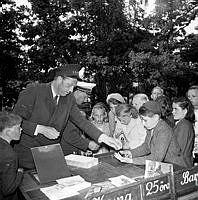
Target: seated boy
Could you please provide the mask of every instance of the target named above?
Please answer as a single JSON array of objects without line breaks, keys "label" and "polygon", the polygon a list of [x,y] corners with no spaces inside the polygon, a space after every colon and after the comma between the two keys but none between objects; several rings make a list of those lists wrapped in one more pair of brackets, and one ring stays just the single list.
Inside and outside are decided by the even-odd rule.
[{"label": "seated boy", "polygon": [[19,168],[18,167],[18,163],[16,154],[13,150],[10,144],[12,140],[20,140],[21,130],[20,126],[21,122],[21,118],[17,115],[9,113],[4,112],[0,112],[0,199],[3,200],[16,200],[17,198],[17,193],[16,191],[18,187],[22,180],[23,174],[23,169]]},{"label": "seated boy", "polygon": [[120,153],[127,157],[132,158],[133,158],[133,163],[136,164],[144,165],[145,164],[145,160],[150,160],[164,162],[172,163],[185,167],[187,166],[181,154],[181,151],[179,147],[173,134],[173,130],[172,129],[166,122],[161,119],[161,109],[160,104],[154,101],[147,101],[142,107],[141,106],[139,111],[143,124],[147,130],[147,135],[143,144],[135,149],[122,151]]}]

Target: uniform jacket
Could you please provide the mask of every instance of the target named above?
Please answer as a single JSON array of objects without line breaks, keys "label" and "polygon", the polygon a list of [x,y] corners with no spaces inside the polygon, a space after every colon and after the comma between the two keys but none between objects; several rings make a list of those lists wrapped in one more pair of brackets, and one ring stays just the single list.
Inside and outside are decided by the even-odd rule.
[{"label": "uniform jacket", "polygon": [[[56,107],[53,101],[53,97],[51,87],[51,82],[46,84],[37,84],[31,87],[29,87],[20,93],[18,100],[14,108],[14,112],[22,117],[23,120],[22,125],[23,132],[19,144],[15,145],[15,148],[18,153],[19,157],[20,166],[23,166],[25,168],[33,168],[34,164],[31,153],[30,148],[33,147],[52,144],[60,142],[60,139],[65,130],[68,120],[72,122],[86,133],[92,138],[97,141],[102,132],[97,129],[88,121],[82,116],[78,108],[73,94],[69,94],[66,96],[60,96],[58,104]],[[57,140],[51,140],[40,134],[36,136],[34,135],[37,124],[53,127],[62,134]]]},{"label": "uniform jacket", "polygon": [[18,163],[17,156],[8,142],[0,138],[0,199],[3,200],[11,200],[15,199],[16,195],[16,191],[18,187],[22,180],[23,174],[22,172],[18,172]]},{"label": "uniform jacket", "polygon": [[86,151],[88,147],[90,140],[84,137],[82,137],[82,131],[74,124],[70,121],[68,119],[67,125],[65,129],[64,134],[62,135],[60,143],[64,154],[65,155],[71,154],[75,152],[76,154],[80,154],[81,151]]},{"label": "uniform jacket", "polygon": [[195,136],[193,126],[193,124],[189,121],[185,119],[182,119],[176,124],[173,130],[174,130],[174,134],[177,140],[179,146],[181,150],[183,156],[187,163],[188,167],[192,167],[193,165],[193,157],[192,153],[194,145],[194,140]]},{"label": "uniform jacket", "polygon": [[151,131],[147,131],[147,135],[145,139],[145,142],[140,146],[132,150],[131,150],[133,159],[135,157],[141,157],[137,159],[134,161],[138,163],[136,164],[145,164],[145,160],[150,160],[171,163],[186,167],[188,166],[183,157],[181,153],[180,147],[178,145],[174,136],[172,128],[164,121],[160,120],[156,126],[152,131],[154,132],[152,134]]}]

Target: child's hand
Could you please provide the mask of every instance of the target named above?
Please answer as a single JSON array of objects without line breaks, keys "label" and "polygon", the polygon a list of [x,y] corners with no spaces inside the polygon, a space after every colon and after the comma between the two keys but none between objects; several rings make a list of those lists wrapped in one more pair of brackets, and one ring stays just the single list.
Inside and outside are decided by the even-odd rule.
[{"label": "child's hand", "polygon": [[131,158],[132,160],[132,154],[130,150],[123,150],[119,151],[120,155],[127,158]]},{"label": "child's hand", "polygon": [[116,132],[115,133],[115,138],[119,138],[120,136],[124,134],[123,131],[118,131]]},{"label": "child's hand", "polygon": [[122,148],[122,143],[118,140],[108,136],[104,134],[101,134],[98,140],[99,143],[104,143],[113,148],[116,150],[118,150]]},{"label": "child's hand", "polygon": [[92,141],[90,141],[88,147],[90,150],[94,151],[98,150],[99,146],[96,142]]}]

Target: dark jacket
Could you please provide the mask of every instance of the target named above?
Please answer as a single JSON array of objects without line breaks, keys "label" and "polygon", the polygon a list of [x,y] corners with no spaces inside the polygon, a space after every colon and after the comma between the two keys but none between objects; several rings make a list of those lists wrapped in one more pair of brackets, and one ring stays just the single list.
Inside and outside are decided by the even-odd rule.
[{"label": "dark jacket", "polygon": [[133,158],[137,157],[141,157],[141,159],[135,159],[138,163],[139,164],[145,164],[145,160],[151,160],[155,161],[166,162],[176,164],[180,166],[186,167],[188,166],[183,157],[181,153],[180,147],[178,145],[174,136],[172,128],[164,121],[160,120],[156,126],[152,131],[154,132],[151,135],[151,131],[147,131],[147,135],[145,139],[145,142],[140,146],[136,148],[131,150]]},{"label": "dark jacket", "polygon": [[18,172],[18,163],[17,156],[8,142],[0,138],[0,200],[14,200],[16,197],[16,191],[18,187],[22,180],[23,174],[22,172]]},{"label": "dark jacket", "polygon": [[81,151],[86,151],[88,147],[89,143],[90,140],[84,137],[82,137],[82,131],[75,125],[72,122],[68,121],[66,128],[63,135],[62,136],[60,143],[64,154],[65,155],[71,154],[75,152],[75,154],[80,154]]},{"label": "dark jacket", "polygon": [[[102,132],[96,128],[88,121],[82,116],[78,108],[73,94],[69,94],[66,96],[61,96],[57,106],[54,105],[52,92],[51,87],[51,82],[46,84],[37,84],[31,87],[29,87],[25,90],[21,92],[17,102],[14,108],[14,112],[19,115],[23,118],[22,126],[23,132],[19,144],[15,145],[15,148],[19,156],[19,165],[29,169],[34,168],[34,164],[30,148],[38,146],[47,145],[57,143],[59,143],[62,136],[66,130],[65,130],[68,120],[73,123],[81,129],[93,139],[97,141]],[[34,135],[35,130],[38,124],[53,127],[62,134],[60,136],[57,140],[51,140],[47,138],[42,134]]]},{"label": "dark jacket", "polygon": [[179,146],[181,150],[181,152],[186,162],[188,167],[192,167],[193,165],[193,157],[192,153],[194,145],[195,133],[194,134],[193,124],[189,121],[185,119],[182,119],[176,124],[173,130]]}]

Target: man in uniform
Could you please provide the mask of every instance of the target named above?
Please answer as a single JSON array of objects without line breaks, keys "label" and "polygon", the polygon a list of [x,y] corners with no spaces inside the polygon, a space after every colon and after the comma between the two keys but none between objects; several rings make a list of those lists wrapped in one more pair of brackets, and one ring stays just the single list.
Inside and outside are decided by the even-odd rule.
[{"label": "man in uniform", "polygon": [[54,77],[53,81],[48,83],[40,84],[33,85],[29,87],[22,91],[16,104],[13,111],[17,114],[21,116],[23,120],[22,125],[23,133],[22,131],[21,139],[19,143],[15,145],[15,149],[18,154],[19,158],[19,166],[20,166],[26,169],[31,169],[35,168],[33,158],[31,152],[31,148],[41,146],[59,143],[61,138],[65,131],[68,120],[72,122],[80,128],[94,140],[99,143],[103,142],[112,147],[116,149],[121,148],[121,144],[117,141],[110,137],[104,134],[96,128],[88,121],[81,115],[72,92],[77,83],[77,79],[79,74],[80,66],[75,64],[68,64],[58,68],[54,72]]}]

